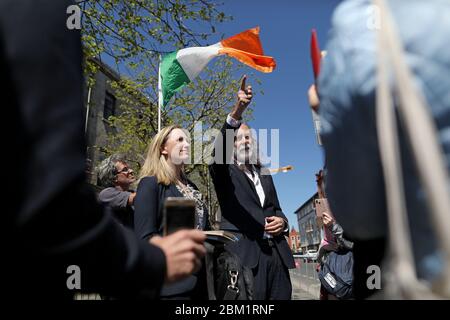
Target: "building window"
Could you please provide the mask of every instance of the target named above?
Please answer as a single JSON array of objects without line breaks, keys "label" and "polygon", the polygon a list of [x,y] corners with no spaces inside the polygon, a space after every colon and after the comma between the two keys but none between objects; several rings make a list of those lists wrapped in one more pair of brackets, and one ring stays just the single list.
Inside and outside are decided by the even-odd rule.
[{"label": "building window", "polygon": [[104,111],[103,116],[105,120],[108,120],[109,117],[115,115],[116,102],[116,98],[111,93],[107,92],[106,92],[105,96],[104,107]]},{"label": "building window", "polygon": [[106,92],[105,97],[103,114],[103,118],[105,123],[105,126],[107,133],[113,133],[115,132],[113,126],[110,125],[109,121],[109,117],[114,116],[116,113],[116,99],[114,95],[109,92]]}]

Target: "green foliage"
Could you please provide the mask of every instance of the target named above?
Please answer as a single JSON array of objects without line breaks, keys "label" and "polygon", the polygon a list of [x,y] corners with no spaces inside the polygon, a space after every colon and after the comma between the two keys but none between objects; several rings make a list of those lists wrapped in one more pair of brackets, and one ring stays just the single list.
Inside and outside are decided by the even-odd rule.
[{"label": "green foliage", "polygon": [[[80,2],[83,12],[83,41],[86,51],[87,64],[91,63],[90,58],[108,56],[113,59],[116,65],[127,65],[133,69],[140,65],[143,72],[143,65],[151,68],[154,74],[159,54],[190,46],[200,46],[216,31],[215,24],[231,20],[231,18],[217,8],[222,4],[209,0],[92,0]],[[205,30],[212,30],[206,33]]]}]

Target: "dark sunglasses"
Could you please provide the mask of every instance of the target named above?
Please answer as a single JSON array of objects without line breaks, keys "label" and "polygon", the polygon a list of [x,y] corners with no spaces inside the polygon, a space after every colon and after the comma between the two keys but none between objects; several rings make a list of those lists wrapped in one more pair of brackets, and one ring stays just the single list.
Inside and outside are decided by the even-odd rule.
[{"label": "dark sunglasses", "polygon": [[131,169],[127,167],[124,167],[119,171],[116,170],[116,174],[125,173],[132,172],[132,169]]}]

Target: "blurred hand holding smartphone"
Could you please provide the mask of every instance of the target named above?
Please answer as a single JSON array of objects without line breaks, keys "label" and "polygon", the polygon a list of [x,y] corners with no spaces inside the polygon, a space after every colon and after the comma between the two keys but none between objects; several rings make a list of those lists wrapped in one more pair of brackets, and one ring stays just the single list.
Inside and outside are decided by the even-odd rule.
[{"label": "blurred hand holding smartphone", "polygon": [[328,201],[326,198],[318,198],[320,199],[315,199],[315,209],[317,218],[322,219],[323,217],[323,213],[325,212],[332,217],[333,221],[334,219],[334,217],[330,209]]}]

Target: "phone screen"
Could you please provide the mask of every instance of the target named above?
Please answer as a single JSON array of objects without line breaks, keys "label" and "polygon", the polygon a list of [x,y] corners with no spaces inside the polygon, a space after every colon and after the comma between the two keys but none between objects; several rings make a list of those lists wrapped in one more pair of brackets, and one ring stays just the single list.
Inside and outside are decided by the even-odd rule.
[{"label": "phone screen", "polygon": [[182,229],[191,229],[195,228],[195,201],[193,200],[182,198],[172,198],[170,197],[166,199],[164,206],[163,219],[163,234],[168,235]]}]

